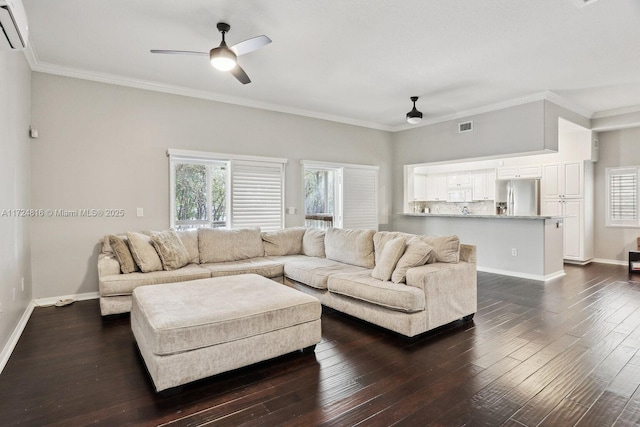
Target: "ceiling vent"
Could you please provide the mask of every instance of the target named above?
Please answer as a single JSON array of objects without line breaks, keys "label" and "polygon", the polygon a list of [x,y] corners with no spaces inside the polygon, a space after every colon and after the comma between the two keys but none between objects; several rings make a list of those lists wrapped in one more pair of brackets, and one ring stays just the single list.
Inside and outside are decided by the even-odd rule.
[{"label": "ceiling vent", "polygon": [[460,133],[473,131],[473,121],[470,121],[466,122],[458,123],[459,134]]},{"label": "ceiling vent", "polygon": [[581,8],[596,2],[598,0],[571,0],[576,6]]},{"label": "ceiling vent", "polygon": [[26,13],[23,4],[21,0],[0,0],[0,49],[21,50],[27,48],[28,38],[28,25]]}]

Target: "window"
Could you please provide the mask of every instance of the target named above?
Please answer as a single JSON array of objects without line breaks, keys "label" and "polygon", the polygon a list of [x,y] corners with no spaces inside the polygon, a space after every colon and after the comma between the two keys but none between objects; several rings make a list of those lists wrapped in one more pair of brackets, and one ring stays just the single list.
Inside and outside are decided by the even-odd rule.
[{"label": "window", "polygon": [[171,226],[176,228],[209,227],[241,228],[257,226],[264,231],[279,229],[284,226],[284,166],[287,159],[280,159],[195,152],[180,150],[169,150],[170,164],[170,192]]},{"label": "window", "polygon": [[639,193],[638,178],[640,167],[622,167],[618,168],[606,168],[606,225],[614,227],[640,227],[640,219],[638,202],[639,198]]},{"label": "window", "polygon": [[338,169],[309,167],[304,169],[305,210],[305,226],[311,227],[326,228],[332,227],[336,222],[336,217],[335,202],[337,189],[336,185],[338,181],[336,177],[339,173]]},{"label": "window", "polygon": [[377,187],[378,167],[365,165],[341,164],[307,161],[302,161],[305,193],[305,225],[326,228],[330,227],[358,229],[378,229],[378,208]]}]

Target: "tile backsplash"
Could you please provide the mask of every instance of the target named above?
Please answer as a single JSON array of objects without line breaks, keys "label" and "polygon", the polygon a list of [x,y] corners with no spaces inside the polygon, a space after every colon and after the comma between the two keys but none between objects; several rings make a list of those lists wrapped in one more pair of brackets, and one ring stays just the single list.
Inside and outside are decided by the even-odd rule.
[{"label": "tile backsplash", "polygon": [[427,208],[429,213],[454,214],[461,214],[464,207],[466,206],[469,214],[482,215],[493,215],[496,213],[493,199],[488,201],[480,201],[456,203],[444,202],[431,202],[425,201],[409,202],[407,213],[423,213]]}]

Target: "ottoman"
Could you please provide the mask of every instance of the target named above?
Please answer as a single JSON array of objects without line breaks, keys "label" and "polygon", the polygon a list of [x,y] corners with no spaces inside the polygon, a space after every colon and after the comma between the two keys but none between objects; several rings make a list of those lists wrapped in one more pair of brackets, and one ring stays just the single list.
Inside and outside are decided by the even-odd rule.
[{"label": "ottoman", "polygon": [[134,289],[132,296],[131,327],[144,362],[158,392],[213,375],[245,366],[299,350],[312,350],[321,338],[321,304],[316,298],[255,274],[239,275],[141,287]]}]

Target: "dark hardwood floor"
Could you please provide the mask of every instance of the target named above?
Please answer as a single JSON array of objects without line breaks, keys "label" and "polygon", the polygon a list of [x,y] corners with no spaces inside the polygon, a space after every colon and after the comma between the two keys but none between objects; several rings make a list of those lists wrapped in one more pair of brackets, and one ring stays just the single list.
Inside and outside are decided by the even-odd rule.
[{"label": "dark hardwood floor", "polygon": [[411,341],[326,308],[322,316],[323,339],[313,354],[296,353],[184,386],[182,393],[171,396],[157,396],[135,347],[128,316],[101,319],[97,301],[78,302],[68,307],[36,308],[0,379],[0,425],[77,426],[94,424],[108,426],[141,425],[196,426],[200,425],[257,426],[297,425],[302,426],[428,426],[631,426],[640,424],[640,275],[629,276],[625,267],[600,264],[566,266],[567,276],[545,283],[485,273],[478,273],[479,310],[473,322],[458,322]]}]

